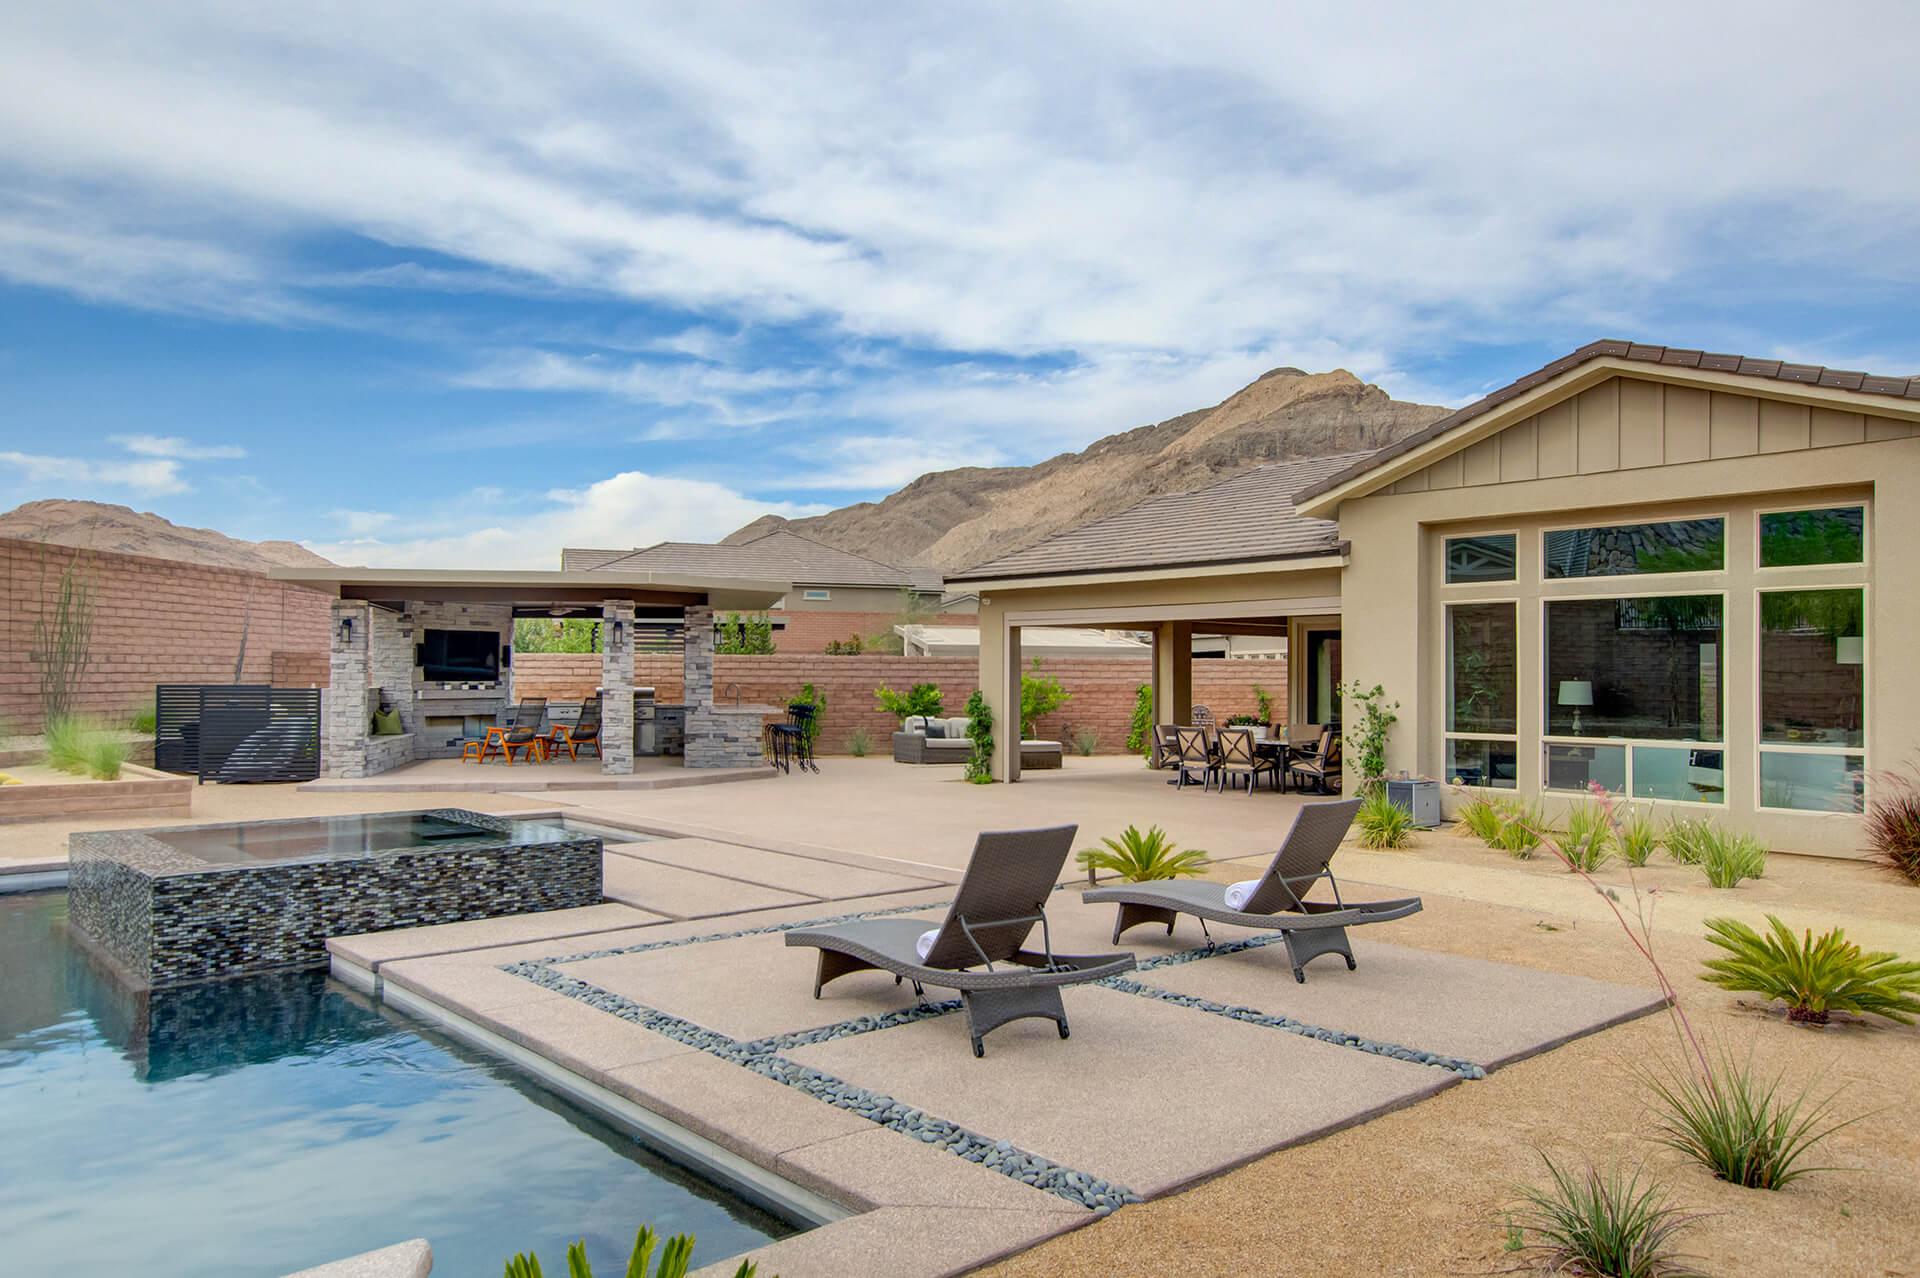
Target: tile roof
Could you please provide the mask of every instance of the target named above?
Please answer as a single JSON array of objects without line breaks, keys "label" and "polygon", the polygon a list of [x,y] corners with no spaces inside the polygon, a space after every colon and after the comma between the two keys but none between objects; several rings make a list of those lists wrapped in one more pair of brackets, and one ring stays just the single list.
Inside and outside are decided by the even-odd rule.
[{"label": "tile roof", "polygon": [[1647,364],[1722,372],[1920,401],[1920,377],[1889,377],[1803,364],[1608,339],[1593,342],[1498,389],[1409,436],[1368,455],[1339,473],[1326,476],[1295,494],[1302,500],[1338,487],[1540,385],[1593,360],[1606,357]]},{"label": "tile roof", "polygon": [[633,551],[563,550],[563,567],[591,570],[618,568],[789,580],[796,585],[891,588],[909,586],[928,591],[940,591],[943,582],[937,570],[893,566],[820,543],[784,530],[777,530],[748,542],[736,544],[665,542]]},{"label": "tile roof", "polygon": [[1131,507],[955,574],[953,580],[1119,571],[1168,566],[1263,560],[1334,553],[1340,545],[1336,523],[1295,515],[1293,493],[1368,456],[1364,453],[1348,453],[1260,466],[1194,490],[1151,497]]}]

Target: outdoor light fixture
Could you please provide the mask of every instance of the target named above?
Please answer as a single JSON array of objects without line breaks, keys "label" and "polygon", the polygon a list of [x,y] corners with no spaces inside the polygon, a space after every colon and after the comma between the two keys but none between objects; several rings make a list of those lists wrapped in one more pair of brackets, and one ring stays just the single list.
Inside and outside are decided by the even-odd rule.
[{"label": "outdoor light fixture", "polygon": [[613,638],[613,647],[618,648],[624,645],[624,621],[616,619],[613,624],[612,634]]},{"label": "outdoor light fixture", "polygon": [[1559,705],[1573,707],[1572,735],[1578,735],[1582,733],[1581,708],[1593,706],[1592,685],[1590,681],[1565,680],[1559,684],[1557,701]]},{"label": "outdoor light fixture", "polygon": [[1836,663],[1843,665],[1862,665],[1864,661],[1864,636],[1841,636],[1836,638]]},{"label": "outdoor light fixture", "polygon": [[340,623],[340,640],[343,645],[350,645],[352,641],[353,621],[352,616],[342,616]]}]

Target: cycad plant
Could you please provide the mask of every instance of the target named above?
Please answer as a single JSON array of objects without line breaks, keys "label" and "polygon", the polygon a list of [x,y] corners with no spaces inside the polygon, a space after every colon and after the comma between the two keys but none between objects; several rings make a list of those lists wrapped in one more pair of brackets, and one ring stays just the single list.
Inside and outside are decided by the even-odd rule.
[{"label": "cycad plant", "polygon": [[[657,1268],[651,1268],[652,1254],[659,1237],[650,1225],[639,1230],[624,1278],[685,1278],[695,1240],[691,1234],[680,1234],[666,1240],[660,1251]],[[505,1263],[505,1278],[545,1278],[536,1254],[516,1254]],[[568,1278],[593,1278],[593,1272],[586,1256],[584,1240],[569,1245],[566,1255]],[[742,1261],[733,1278],[755,1278],[757,1266],[749,1261]]]},{"label": "cycad plant", "polygon": [[1157,824],[1144,833],[1131,825],[1117,838],[1104,838],[1100,847],[1088,848],[1077,853],[1076,861],[1092,875],[1098,870],[1108,870],[1129,881],[1137,882],[1199,875],[1208,865],[1208,855],[1204,850],[1180,849]]},{"label": "cycad plant", "polygon": [[1603,1172],[1590,1164],[1578,1172],[1563,1167],[1542,1154],[1552,1182],[1544,1187],[1522,1186],[1520,1191],[1532,1208],[1522,1216],[1521,1227],[1540,1238],[1526,1249],[1544,1253],[1545,1270],[1552,1273],[1603,1275],[1614,1278],[1675,1278],[1700,1272],[1685,1265],[1674,1249],[1674,1237],[1694,1219],[1668,1204],[1659,1186],[1637,1169],[1629,1175],[1612,1165]]},{"label": "cycad plant", "polygon": [[1763,935],[1743,922],[1727,918],[1707,919],[1708,941],[1728,952],[1726,957],[1707,960],[1701,979],[1730,990],[1753,991],[1787,1004],[1789,1021],[1824,1025],[1832,1012],[1874,1013],[1909,1025],[1920,1011],[1920,962],[1903,961],[1891,952],[1867,952],[1847,939],[1838,927],[1815,939],[1809,929],[1799,938],[1776,916],[1768,915],[1769,932]]}]

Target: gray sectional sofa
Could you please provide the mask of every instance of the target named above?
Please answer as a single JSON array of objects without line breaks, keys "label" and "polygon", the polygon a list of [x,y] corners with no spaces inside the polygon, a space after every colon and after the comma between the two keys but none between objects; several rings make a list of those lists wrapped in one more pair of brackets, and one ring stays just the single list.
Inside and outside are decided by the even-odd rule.
[{"label": "gray sectional sofa", "polygon": [[949,718],[929,718],[911,715],[892,736],[894,762],[917,764],[966,763],[972,756],[972,742],[968,735],[969,720],[964,716]]}]

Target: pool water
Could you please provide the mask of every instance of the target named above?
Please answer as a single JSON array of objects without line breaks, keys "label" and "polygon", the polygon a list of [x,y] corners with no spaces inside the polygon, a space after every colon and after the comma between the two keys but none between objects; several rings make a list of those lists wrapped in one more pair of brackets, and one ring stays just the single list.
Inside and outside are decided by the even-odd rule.
[{"label": "pool water", "polygon": [[697,1235],[695,1267],[791,1234],[794,1227],[653,1154],[627,1135],[546,1092],[528,1078],[314,973],[281,974],[135,996],[98,969],[67,938],[64,892],[0,896],[0,1240],[10,1273],[140,1274],[144,1278],[267,1278],[419,1236],[433,1244],[436,1276],[493,1275],[514,1252],[537,1248],[548,1273],[564,1270],[564,1245],[582,1237],[597,1270],[619,1273],[640,1224]]},{"label": "pool water", "polygon": [[550,831],[534,831],[528,822],[515,823],[512,835],[423,811],[332,816],[280,821],[154,829],[141,832],[169,848],[202,861],[224,864],[248,864],[264,861],[361,856],[373,853],[432,847],[450,841],[483,839],[497,842],[528,843],[551,837]]}]

